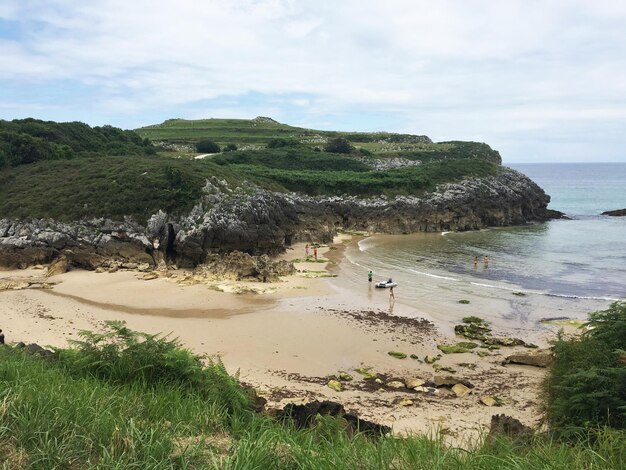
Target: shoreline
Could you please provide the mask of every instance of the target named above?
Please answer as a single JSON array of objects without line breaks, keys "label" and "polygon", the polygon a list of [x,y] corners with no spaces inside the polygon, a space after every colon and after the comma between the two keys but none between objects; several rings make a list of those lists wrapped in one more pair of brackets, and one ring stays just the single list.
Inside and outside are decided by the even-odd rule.
[{"label": "shoreline", "polygon": [[[238,372],[241,381],[255,387],[271,408],[281,408],[287,403],[301,403],[316,399],[337,401],[363,418],[393,427],[394,434],[441,433],[451,443],[467,442],[488,428],[491,414],[506,413],[529,425],[537,426],[541,417],[538,394],[544,370],[528,366],[500,365],[507,355],[528,350],[519,347],[505,348],[480,358],[476,353],[442,354],[435,364],[457,370],[453,375],[469,381],[474,387],[469,395],[459,398],[446,387],[427,392],[387,386],[394,381],[414,379],[429,383],[437,376],[452,375],[423,362],[425,356],[440,354],[436,344],[457,342],[465,340],[450,334],[450,327],[436,318],[446,312],[427,312],[402,302],[401,297],[390,309],[387,292],[380,293],[360,296],[347,287],[342,278],[347,276],[345,252],[358,241],[344,235],[329,246],[320,248],[318,255],[331,263],[298,262],[295,267],[301,272],[270,285],[273,289],[264,294],[219,292],[213,289],[214,282],[185,284],[177,282],[189,275],[183,270],[168,272],[168,276],[145,281],[135,272],[100,273],[73,271],[49,278],[51,289],[0,290],[0,316],[7,340],[63,347],[82,330],[99,330],[104,320],[125,320],[130,329],[178,337],[184,346],[205,357],[220,357],[231,374]],[[0,279],[42,276],[43,270],[30,270],[0,272]],[[354,380],[342,382],[343,391],[334,391],[326,385],[341,372],[348,372]],[[300,259],[304,253],[304,244],[296,244],[278,259]],[[366,368],[380,375],[382,383],[364,379],[355,369]],[[486,406],[479,401],[482,396],[498,396],[504,403],[498,407]],[[420,359],[398,359],[389,355],[390,350],[413,354]],[[268,284],[228,281],[221,283],[226,286]],[[312,271],[339,277],[305,277]]]}]

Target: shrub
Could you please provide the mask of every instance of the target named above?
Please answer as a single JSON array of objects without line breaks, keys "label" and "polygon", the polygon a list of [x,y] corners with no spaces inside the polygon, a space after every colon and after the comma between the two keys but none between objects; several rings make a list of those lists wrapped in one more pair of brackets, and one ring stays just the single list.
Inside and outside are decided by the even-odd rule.
[{"label": "shrub", "polygon": [[341,153],[346,154],[351,152],[353,148],[349,141],[346,139],[341,137],[337,137],[328,141],[324,148],[325,152],[336,153]]},{"label": "shrub", "polygon": [[626,302],[615,302],[606,310],[592,313],[588,324],[589,330],[579,338],[567,341],[560,337],[553,347],[555,360],[547,380],[548,392],[548,416],[553,427],[559,428],[601,426],[606,425],[622,429],[626,428],[626,353],[623,349],[626,345]]},{"label": "shrub", "polygon": [[223,149],[224,153],[225,152],[237,151],[238,149],[237,145],[232,143],[228,143]]},{"label": "shrub", "polygon": [[201,141],[196,144],[196,148],[198,152],[207,153],[219,153],[221,149],[219,145],[213,141],[208,139],[206,139]]},{"label": "shrub", "polygon": [[241,411],[248,407],[248,399],[246,394],[233,377],[229,376],[221,362],[211,362],[204,368],[200,357],[194,354],[188,349],[183,348],[177,339],[169,339],[165,336],[155,335],[134,331],[126,327],[125,322],[115,321],[105,321],[106,330],[103,334],[84,330],[79,333],[82,339],[71,341],[75,349],[59,350],[60,363],[74,374],[91,376],[116,384],[130,384],[138,382],[149,386],[164,385],[173,385],[200,395],[219,404],[229,411]]}]

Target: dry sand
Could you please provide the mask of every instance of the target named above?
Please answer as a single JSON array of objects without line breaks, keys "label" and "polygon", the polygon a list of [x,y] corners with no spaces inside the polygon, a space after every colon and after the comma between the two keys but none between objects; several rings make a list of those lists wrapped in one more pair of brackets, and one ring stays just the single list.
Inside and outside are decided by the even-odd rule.
[{"label": "dry sand", "polygon": [[[182,271],[171,271],[154,280],[142,280],[143,273],[128,271],[109,273],[74,271],[45,280],[43,269],[0,272],[0,327],[4,329],[7,342],[22,342],[63,347],[82,330],[99,330],[104,320],[124,320],[132,329],[178,337],[185,346],[204,356],[219,356],[231,373],[239,372],[241,381],[253,385],[268,399],[270,407],[280,407],[289,402],[304,402],[314,399],[336,400],[363,418],[392,426],[395,433],[440,433],[456,443],[473,439],[487,429],[493,413],[506,413],[533,427],[540,424],[539,392],[544,370],[526,366],[500,365],[504,357],[523,348],[504,348],[483,359],[474,353],[443,355],[437,364],[457,370],[454,375],[469,381],[475,386],[467,397],[459,398],[447,388],[440,388],[434,394],[406,389],[397,390],[385,385],[394,379],[420,378],[426,380],[449,373],[435,371],[432,365],[410,358],[398,359],[388,355],[389,350],[415,355],[422,361],[426,355],[438,355],[437,344],[463,340],[451,336],[448,327],[442,329],[432,321],[444,312],[425,313],[404,305],[399,301],[391,306],[387,294],[363,297],[355,295],[330,276],[341,276],[342,250],[351,237],[342,235],[329,247],[320,247],[318,257],[331,263],[298,261],[296,275],[271,285],[259,283],[201,281]],[[325,385],[341,371],[349,372],[355,379],[343,383],[343,391],[336,392]],[[383,378],[382,384],[364,378],[354,370],[365,366]],[[282,256],[286,259],[304,259],[304,244],[298,244]],[[478,399],[485,395],[497,396],[505,403],[499,407],[486,407]],[[22,280],[21,288],[1,289],[8,280]]]}]

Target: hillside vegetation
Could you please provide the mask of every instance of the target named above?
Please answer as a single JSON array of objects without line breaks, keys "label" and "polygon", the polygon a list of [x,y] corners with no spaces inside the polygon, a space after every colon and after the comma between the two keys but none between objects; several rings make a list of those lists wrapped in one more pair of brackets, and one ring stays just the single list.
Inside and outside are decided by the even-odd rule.
[{"label": "hillside vegetation", "polygon": [[23,119],[10,121],[0,120],[0,168],[14,166],[48,160],[70,159],[80,157],[111,155],[149,155],[157,152],[149,140],[143,139],[133,131],[124,130],[110,126],[92,127],[80,122],[60,123],[30,119]]},{"label": "hillside vegetation", "polygon": [[159,124],[136,129],[139,135],[165,147],[184,149],[186,144],[188,149],[200,141],[210,139],[221,145],[233,144],[242,149],[256,149],[263,148],[277,139],[289,141],[311,148],[323,149],[328,141],[335,138],[343,138],[365,153],[372,153],[387,157],[397,156],[422,160],[428,160],[446,158],[481,158],[497,163],[501,163],[500,155],[486,144],[456,141],[434,143],[427,136],[384,132],[351,132],[325,131],[289,126],[265,117],[258,117],[252,120],[236,119],[216,119],[194,120],[172,119]]},{"label": "hillside vegetation", "polygon": [[[105,333],[84,332],[71,349],[59,349],[54,358],[45,360],[7,346],[0,347],[0,417],[0,459],[4,468],[21,469],[76,468],[118,468],[325,469],[494,469],[622,469],[626,458],[626,436],[623,430],[604,427],[595,420],[580,428],[574,439],[562,440],[561,428],[516,442],[503,438],[486,440],[470,450],[459,449],[424,436],[406,437],[371,436],[347,433],[347,422],[340,418],[318,416],[310,429],[302,429],[253,412],[249,393],[230,376],[219,361],[204,362],[173,339],[131,331],[123,323],[109,322]],[[601,315],[600,334],[624,335],[624,304],[614,306],[615,312]],[[606,414],[607,410],[600,402],[589,402],[595,416]],[[584,365],[574,361],[567,374],[586,374]],[[576,416],[559,422],[559,426],[578,425]],[[621,425],[609,417],[624,412],[612,407],[606,422]],[[557,387],[548,405],[563,396]],[[611,354],[601,353],[596,358],[610,361]],[[569,360],[561,352],[556,348],[557,360]]]},{"label": "hillside vegetation", "polygon": [[[236,120],[168,121],[162,125],[140,129],[137,133],[106,126],[93,128],[81,123],[54,123],[27,119],[16,121],[0,121],[0,190],[0,217],[31,218],[52,218],[62,221],[76,220],[85,217],[107,217],[118,221],[128,215],[142,222],[161,209],[173,214],[185,214],[199,201],[206,178],[214,176],[235,186],[255,185],[276,191],[293,191],[309,195],[352,195],[364,197],[418,195],[434,190],[438,184],[474,177],[492,176],[499,172],[499,154],[485,144],[466,142],[435,144],[425,137],[383,133],[321,133],[316,139],[339,138],[345,145],[336,147],[349,153],[334,153],[323,150],[325,145],[308,142],[317,131],[295,128],[264,119],[249,121]],[[155,147],[146,139],[166,138],[187,143],[212,137],[222,143],[230,139],[229,151],[198,159],[191,158],[198,153],[163,151],[155,154]],[[398,152],[372,153],[356,145],[374,143],[374,139],[409,148]],[[245,149],[244,144],[251,137],[261,147]]]}]

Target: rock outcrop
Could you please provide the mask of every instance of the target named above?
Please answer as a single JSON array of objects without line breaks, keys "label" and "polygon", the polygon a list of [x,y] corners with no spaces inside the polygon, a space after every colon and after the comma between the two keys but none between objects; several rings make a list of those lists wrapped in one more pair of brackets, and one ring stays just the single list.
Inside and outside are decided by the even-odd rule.
[{"label": "rock outcrop", "polygon": [[615,216],[626,216],[626,208],[624,209],[614,210],[602,212],[602,215]]},{"label": "rock outcrop", "polygon": [[420,197],[412,196],[361,198],[354,196],[324,196],[314,197],[291,193],[278,193],[252,186],[231,188],[226,182],[215,179],[207,181],[197,205],[185,217],[174,217],[162,211],[154,214],[144,226],[129,218],[116,222],[106,219],[94,219],[63,223],[52,220],[18,220],[0,219],[0,267],[18,267],[48,263],[62,255],[68,259],[68,266],[95,269],[111,258],[126,263],[148,263],[154,266],[166,261],[185,268],[207,263],[211,255],[239,251],[253,255],[275,255],[298,240],[329,242],[339,229],[389,233],[405,233],[427,231],[473,230],[489,226],[504,226],[546,220],[549,197],[527,177],[513,170],[502,168],[498,176],[471,179],[439,186],[436,191]]}]

